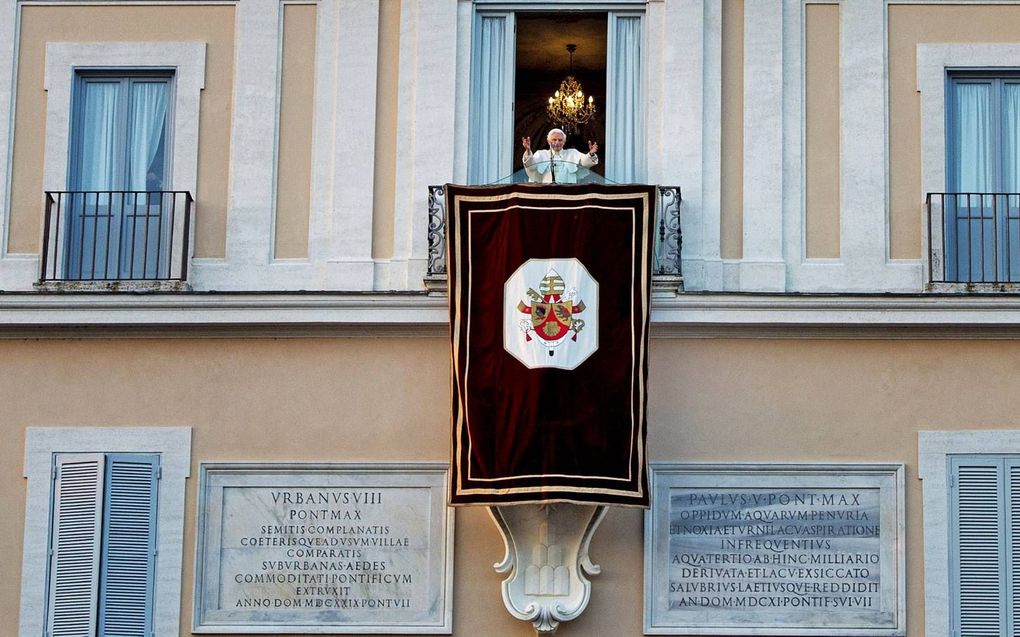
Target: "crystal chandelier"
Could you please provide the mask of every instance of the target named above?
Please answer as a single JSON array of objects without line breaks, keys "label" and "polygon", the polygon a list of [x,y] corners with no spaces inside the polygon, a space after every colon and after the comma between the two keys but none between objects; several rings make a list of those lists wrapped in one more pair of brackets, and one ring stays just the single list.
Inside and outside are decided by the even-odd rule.
[{"label": "crystal chandelier", "polygon": [[578,127],[591,121],[596,111],[593,100],[590,95],[585,102],[582,86],[573,75],[572,57],[577,48],[576,44],[567,44],[566,48],[570,56],[570,71],[553,96],[548,98],[547,114],[552,122],[569,134],[575,134],[579,132]]}]

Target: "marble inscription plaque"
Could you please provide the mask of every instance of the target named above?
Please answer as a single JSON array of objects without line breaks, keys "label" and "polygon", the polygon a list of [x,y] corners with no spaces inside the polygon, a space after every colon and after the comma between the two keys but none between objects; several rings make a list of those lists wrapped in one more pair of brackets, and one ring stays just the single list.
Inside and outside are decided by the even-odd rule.
[{"label": "marble inscription plaque", "polygon": [[745,634],[904,635],[902,526],[903,514],[902,465],[653,465],[652,509],[646,514],[645,615],[646,632],[654,634]]},{"label": "marble inscription plaque", "polygon": [[451,633],[453,518],[445,504],[447,465],[268,465],[202,464],[200,481],[198,560],[196,569],[194,633]]}]

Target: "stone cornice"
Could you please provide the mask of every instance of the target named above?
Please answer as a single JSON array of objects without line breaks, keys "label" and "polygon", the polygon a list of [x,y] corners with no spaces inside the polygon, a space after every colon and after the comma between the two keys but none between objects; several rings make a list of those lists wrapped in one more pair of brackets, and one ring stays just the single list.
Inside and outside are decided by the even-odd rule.
[{"label": "stone cornice", "polygon": [[[282,336],[445,336],[448,332],[447,298],[419,293],[117,293],[0,293],[0,337],[185,337],[208,336],[241,337]],[[994,295],[903,295],[689,293],[656,296],[653,300],[652,337],[804,338],[809,337],[855,338],[1020,338],[1020,296]]]}]

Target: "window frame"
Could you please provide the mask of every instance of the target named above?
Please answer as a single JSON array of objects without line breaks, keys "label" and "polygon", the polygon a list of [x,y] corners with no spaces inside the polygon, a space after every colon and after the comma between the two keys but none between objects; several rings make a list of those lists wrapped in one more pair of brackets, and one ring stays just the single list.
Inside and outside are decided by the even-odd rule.
[{"label": "window frame", "polygon": [[190,192],[198,200],[197,185],[200,97],[205,82],[206,60],[206,42],[120,42],[98,43],[54,42],[47,44],[44,88],[47,92],[47,109],[44,156],[43,191],[63,191],[68,185],[73,114],[72,93],[78,74],[82,72],[149,73],[172,70],[174,78],[168,109],[168,124],[174,140],[167,140],[170,171],[167,178],[175,189]]},{"label": "window frame", "polygon": [[[130,88],[135,82],[166,83],[167,107],[164,126],[164,160],[163,183],[160,191],[173,191],[174,108],[176,83],[174,69],[153,67],[144,69],[75,69],[71,99],[71,118],[68,151],[67,190],[81,190],[81,178],[80,169],[85,121],[85,86],[90,83],[117,80],[126,89],[123,95],[118,96],[117,111],[125,111],[117,115],[118,125],[122,123],[127,127],[131,128],[130,107]],[[117,181],[111,190],[125,190],[127,167],[128,143],[126,135],[121,134],[117,142],[116,157],[122,164],[118,169]]]},{"label": "window frame", "polygon": [[1003,181],[1003,170],[1007,150],[1002,142],[1002,127],[1003,121],[1002,106],[1004,85],[1011,84],[1020,85],[1020,68],[982,69],[977,70],[959,69],[946,69],[945,116],[946,120],[945,131],[946,191],[959,192],[958,149],[954,140],[958,138],[959,115],[956,111],[952,97],[953,89],[962,84],[990,84],[992,93],[990,101],[992,126],[991,137],[994,146],[992,154],[994,158],[993,175],[993,184],[989,192],[1004,192]]},{"label": "window frame", "polygon": [[918,477],[922,482],[924,597],[925,635],[950,635],[952,623],[951,611],[950,548],[951,457],[956,456],[994,455],[999,456],[1020,455],[1020,430],[965,430],[961,431],[919,431],[918,436]]},{"label": "window frame", "polygon": [[181,608],[181,582],[183,559],[185,483],[190,474],[191,456],[191,427],[30,427],[26,429],[24,474],[27,482],[22,568],[23,573],[47,573],[45,577],[22,577],[21,582],[19,635],[44,635],[48,605],[49,554],[52,507],[51,493],[54,457],[59,453],[100,453],[159,454],[161,474],[156,501],[156,556],[153,587],[152,624],[153,633],[159,635],[175,635],[179,633]]},{"label": "window frame", "polygon": [[[981,468],[995,471],[995,503],[996,509],[995,550],[998,555],[999,599],[999,618],[1000,626],[1006,625],[1001,634],[1014,634],[1013,619],[1017,613],[1012,607],[1013,593],[1013,583],[1018,575],[1012,572],[1013,548],[1010,538],[1014,531],[1012,524],[1012,512],[1009,501],[1016,498],[1011,490],[1010,479],[1011,470],[1020,466],[1020,456],[1013,454],[953,454],[948,457],[950,477],[949,499],[950,523],[949,529],[950,535],[949,568],[950,582],[950,627],[952,635],[962,635],[961,618],[961,518],[960,471],[962,467]],[[967,499],[972,499],[975,495],[972,491]]]}]

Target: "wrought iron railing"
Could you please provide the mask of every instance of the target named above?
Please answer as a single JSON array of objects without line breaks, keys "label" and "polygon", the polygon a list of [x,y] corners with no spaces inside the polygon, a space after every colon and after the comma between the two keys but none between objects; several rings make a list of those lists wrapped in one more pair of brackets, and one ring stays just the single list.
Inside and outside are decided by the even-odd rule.
[{"label": "wrought iron railing", "polygon": [[194,200],[188,191],[61,191],[46,192],[41,281],[186,281],[188,272],[188,262]]},{"label": "wrought iron railing", "polygon": [[[680,206],[682,201],[680,188],[675,186],[659,186],[659,202],[653,270],[653,278],[670,282],[675,278],[678,283],[682,281],[682,236],[680,220]],[[426,280],[427,284],[445,281],[447,273],[445,247],[445,187],[441,185],[430,185],[428,189],[428,254]]]},{"label": "wrought iron railing", "polygon": [[927,221],[929,282],[933,284],[954,283],[1001,285],[1020,283],[1020,193],[973,193],[928,193],[925,202]]}]

